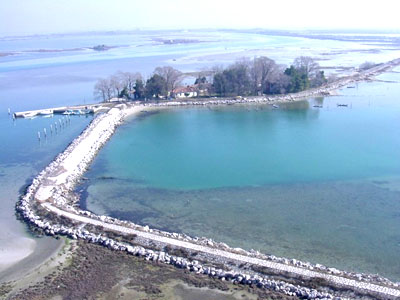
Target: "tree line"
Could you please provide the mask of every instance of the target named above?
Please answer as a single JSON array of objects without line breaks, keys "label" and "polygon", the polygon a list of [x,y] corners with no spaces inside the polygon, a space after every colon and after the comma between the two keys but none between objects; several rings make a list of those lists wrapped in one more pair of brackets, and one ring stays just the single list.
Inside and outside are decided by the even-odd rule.
[{"label": "tree line", "polygon": [[251,60],[245,59],[240,60],[224,69],[217,72],[213,78],[213,85],[215,93],[220,96],[238,96],[255,95],[282,94],[302,91],[312,87],[317,87],[322,85],[327,82],[324,72],[320,70],[318,63],[310,57],[301,56],[295,59],[292,65],[288,68],[283,65],[279,65],[273,60],[267,57],[259,57]]},{"label": "tree line", "polygon": [[146,81],[144,81],[143,77],[140,73],[122,72],[120,71],[107,78],[99,79],[95,85],[94,90],[94,94],[96,98],[100,98],[106,101],[114,97],[130,99],[146,99],[167,97],[180,83],[183,77],[181,72],[169,66],[157,67],[154,71],[152,76]]},{"label": "tree line", "polygon": [[[321,86],[327,82],[324,72],[320,70],[318,63],[310,57],[302,56],[295,59],[293,63],[288,67],[278,64],[273,60],[267,57],[257,57],[253,59],[241,59],[226,67],[214,67],[211,71],[199,73],[195,83],[196,87],[207,90],[207,96],[243,96],[277,94],[282,94],[302,91],[311,88]],[[156,67],[150,78],[145,81],[140,73],[118,72],[105,79],[99,79],[95,86],[94,91],[95,96],[106,101],[114,97],[139,100],[146,99],[174,97],[174,90],[181,85],[184,74],[170,66]]]}]

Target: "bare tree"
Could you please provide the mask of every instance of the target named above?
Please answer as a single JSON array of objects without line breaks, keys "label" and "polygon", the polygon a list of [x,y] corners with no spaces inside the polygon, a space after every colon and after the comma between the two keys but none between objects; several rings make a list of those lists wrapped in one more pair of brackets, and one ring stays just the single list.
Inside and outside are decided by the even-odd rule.
[{"label": "bare tree", "polygon": [[253,59],[252,65],[250,69],[250,74],[252,82],[253,90],[253,94],[258,94],[261,90],[261,93],[269,93],[270,85],[279,70],[278,66],[276,65],[275,61],[267,57],[259,57]]},{"label": "bare tree", "polygon": [[112,98],[113,94],[111,85],[110,80],[106,79],[99,79],[95,85],[94,90],[94,96],[97,98],[101,98],[104,102],[107,101]]},{"label": "bare tree", "polygon": [[139,80],[143,80],[142,75],[138,72],[134,73],[130,72],[123,72],[119,71],[116,75],[117,75],[123,87],[124,88],[125,88],[130,92],[134,90],[136,81]]},{"label": "bare tree", "polygon": [[216,74],[221,73],[222,73],[224,69],[223,65],[214,65],[209,72],[210,72],[210,77],[209,82],[212,83],[213,83],[214,77]]},{"label": "bare tree", "polygon": [[109,80],[113,92],[113,96],[115,97],[119,97],[121,93],[122,89],[123,91],[124,86],[123,82],[121,78],[118,74],[119,73],[112,75]]},{"label": "bare tree", "polygon": [[165,86],[167,94],[175,89],[180,83],[182,79],[182,72],[179,71],[170,66],[166,66],[162,67],[157,67],[154,72],[156,74],[164,78],[166,86]]},{"label": "bare tree", "polygon": [[251,61],[247,58],[241,58],[228,68],[228,71],[232,72],[233,78],[231,79],[233,84],[234,84],[234,90],[236,90],[237,95],[242,95],[251,94],[251,83],[249,73],[250,68],[251,70]]},{"label": "bare tree", "polygon": [[324,71],[317,71],[315,75],[310,81],[310,86],[313,88],[321,86],[327,83],[328,81],[325,76],[325,75]]},{"label": "bare tree", "polygon": [[284,70],[286,69],[286,65],[276,65],[274,70],[273,72],[269,74],[269,79],[268,79],[270,84],[269,93],[274,94],[283,94],[287,92],[289,87],[290,81],[290,77],[284,74]]},{"label": "bare tree", "polygon": [[313,77],[314,77],[317,72],[319,69],[319,65],[313,58],[306,56],[300,56],[295,59],[293,64],[295,68],[300,69],[302,69],[304,71],[308,78]]}]

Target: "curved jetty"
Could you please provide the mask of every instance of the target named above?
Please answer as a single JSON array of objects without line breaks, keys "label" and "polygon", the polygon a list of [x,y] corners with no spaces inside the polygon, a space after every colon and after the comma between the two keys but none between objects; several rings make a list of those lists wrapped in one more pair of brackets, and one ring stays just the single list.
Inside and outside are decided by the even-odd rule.
[{"label": "curved jetty", "polygon": [[[215,277],[237,283],[256,285],[260,288],[267,288],[304,299],[329,299],[342,297],[344,293],[354,293],[378,298],[393,299],[400,297],[400,283],[394,283],[377,275],[360,274],[342,271],[316,264],[262,254],[256,251],[247,251],[205,238],[191,237],[181,234],[162,231],[105,216],[99,216],[79,208],[79,198],[74,192],[74,188],[100,149],[112,135],[117,127],[129,116],[137,114],[151,106],[156,108],[174,105],[201,105],[226,104],[226,101],[237,103],[267,102],[267,98],[258,97],[249,99],[172,102],[130,105],[124,104],[117,104],[110,108],[108,112],[98,115],[79,136],[36,177],[18,202],[16,208],[19,213],[30,225],[40,229],[48,235],[65,235],[75,239],[81,239],[100,244],[115,250],[125,251],[131,254],[143,257],[147,260],[157,261],[190,270],[196,273]],[[283,100],[288,99],[293,100],[327,92],[355,81],[345,81],[314,90],[293,95],[287,95],[273,98]],[[389,69],[395,65],[392,61],[369,73],[358,78],[366,78]],[[316,289],[300,286],[306,280],[318,280],[320,288]],[[183,257],[174,255],[178,250]],[[289,278],[290,283],[285,282],[282,278]],[[117,242],[115,236],[119,237]],[[396,64],[400,63],[397,59]],[[191,259],[195,256],[196,260]]]}]

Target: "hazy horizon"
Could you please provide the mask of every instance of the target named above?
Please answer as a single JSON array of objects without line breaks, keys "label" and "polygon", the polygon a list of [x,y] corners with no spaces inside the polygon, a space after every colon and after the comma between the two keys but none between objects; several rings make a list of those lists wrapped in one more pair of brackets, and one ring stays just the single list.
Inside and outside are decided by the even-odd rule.
[{"label": "hazy horizon", "polygon": [[166,31],[197,31],[230,31],[228,30],[237,31],[260,31],[271,32],[271,34],[280,32],[285,33],[301,34],[314,33],[327,34],[331,33],[354,34],[393,34],[400,35],[400,29],[390,29],[346,28],[328,28],[324,29],[310,28],[299,29],[283,28],[268,28],[256,27],[240,28],[226,27],[214,28],[210,27],[208,28],[204,27],[192,28],[152,28],[147,28],[118,29],[114,30],[85,30],[67,31],[53,32],[35,33],[0,35],[0,38],[27,37],[61,35],[91,35],[102,34],[100,35],[109,34],[120,34],[138,32],[143,32],[150,31],[148,32]]},{"label": "hazy horizon", "polygon": [[382,0],[378,3],[371,4],[356,0],[352,1],[339,0],[334,3],[323,3],[317,0],[294,1],[283,0],[278,3],[269,3],[265,1],[253,0],[248,0],[245,6],[240,3],[233,3],[227,0],[216,1],[204,0],[200,3],[181,0],[174,0],[166,2],[161,0],[149,0],[145,2],[135,2],[127,0],[89,0],[85,1],[73,0],[61,0],[57,1],[47,0],[36,1],[32,0],[4,0],[0,12],[0,36],[20,36],[50,34],[59,34],[92,32],[146,30],[241,29],[292,30],[341,30],[399,32],[400,26],[397,21],[396,1],[392,0]]}]

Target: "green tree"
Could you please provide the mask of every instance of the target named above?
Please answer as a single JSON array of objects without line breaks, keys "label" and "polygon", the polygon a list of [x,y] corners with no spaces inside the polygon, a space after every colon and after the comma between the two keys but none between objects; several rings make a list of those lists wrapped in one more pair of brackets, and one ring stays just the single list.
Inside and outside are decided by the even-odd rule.
[{"label": "green tree", "polygon": [[124,87],[121,91],[119,95],[117,96],[120,98],[124,98],[129,99],[129,95],[127,87]]},{"label": "green tree", "polygon": [[225,78],[222,72],[219,72],[215,74],[213,78],[213,88],[215,92],[218,96],[225,96],[226,94],[226,85]]},{"label": "green tree", "polygon": [[294,93],[294,92],[298,92],[306,90],[310,86],[310,82],[308,77],[307,75],[307,71],[304,67],[297,68],[291,64],[290,68],[287,68],[284,73],[288,76],[290,77],[290,81],[288,89],[288,91]]},{"label": "green tree", "polygon": [[145,94],[146,98],[159,98],[167,94],[166,84],[166,80],[161,76],[157,74],[154,74],[153,76],[146,81]]},{"label": "green tree", "polygon": [[143,99],[145,95],[145,88],[144,83],[142,79],[137,79],[135,83],[134,90],[134,98],[137,99]]},{"label": "green tree", "polygon": [[238,62],[231,66],[221,72],[217,72],[214,76],[213,81],[213,87],[218,96],[227,96],[246,95],[251,94],[251,87],[249,74],[247,66],[245,63]]},{"label": "green tree", "polygon": [[207,82],[207,80],[205,76],[199,77],[201,76],[197,77],[194,83],[195,85],[206,84]]}]

